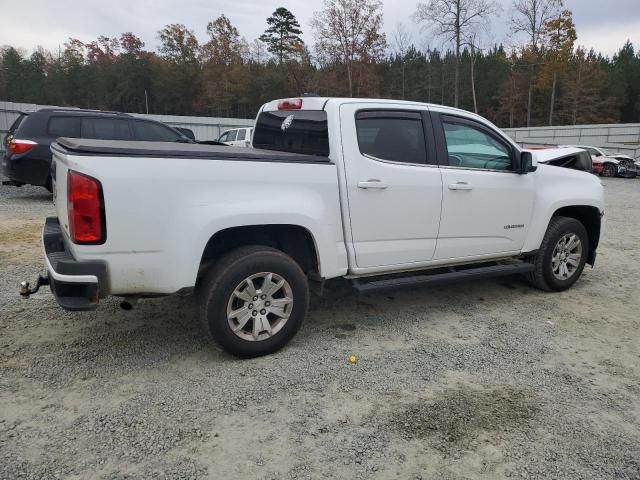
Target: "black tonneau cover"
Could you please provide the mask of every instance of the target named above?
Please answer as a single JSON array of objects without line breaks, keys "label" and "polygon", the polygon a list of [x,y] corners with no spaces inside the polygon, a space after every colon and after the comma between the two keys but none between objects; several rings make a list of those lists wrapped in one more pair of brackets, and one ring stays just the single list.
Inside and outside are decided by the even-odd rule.
[{"label": "black tonneau cover", "polygon": [[94,156],[128,156],[166,158],[181,158],[211,160],[227,160],[250,161],[308,163],[330,164],[331,160],[327,157],[248,148],[168,142],[129,141],[111,140],[81,139],[61,137],[50,147],[54,150],[73,155]]}]

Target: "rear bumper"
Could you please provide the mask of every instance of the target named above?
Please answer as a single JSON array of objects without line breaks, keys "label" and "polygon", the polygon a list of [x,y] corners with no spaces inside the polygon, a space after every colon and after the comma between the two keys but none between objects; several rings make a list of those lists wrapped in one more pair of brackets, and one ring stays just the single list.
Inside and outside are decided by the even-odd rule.
[{"label": "rear bumper", "polygon": [[42,241],[46,266],[51,290],[60,306],[67,310],[96,310],[99,299],[107,295],[107,269],[105,263],[97,261],[76,261],[67,248],[58,219],[54,217],[47,217],[42,235]]},{"label": "rear bumper", "polygon": [[51,161],[46,159],[24,157],[15,159],[10,159],[5,155],[2,159],[3,174],[17,185],[28,184],[38,186],[42,186],[46,187],[50,175]]}]

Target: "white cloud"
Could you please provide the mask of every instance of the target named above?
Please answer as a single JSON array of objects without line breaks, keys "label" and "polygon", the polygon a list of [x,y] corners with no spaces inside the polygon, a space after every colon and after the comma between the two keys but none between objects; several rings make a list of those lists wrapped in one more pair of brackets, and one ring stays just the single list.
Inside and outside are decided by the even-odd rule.
[{"label": "white cloud", "polygon": [[[153,50],[158,46],[157,31],[168,23],[182,23],[194,31],[201,42],[205,40],[207,23],[224,12],[247,40],[251,41],[262,33],[266,25],[266,18],[279,6],[286,6],[297,16],[304,32],[303,39],[311,45],[313,39],[309,24],[314,12],[322,8],[321,1],[280,0],[276,1],[252,0],[135,0],[112,0],[105,2],[86,0],[23,0],[11,3],[11,11],[1,5],[11,0],[0,0],[0,8],[4,12],[0,30],[0,45],[9,44],[31,51],[39,44],[55,53],[70,36],[88,42],[102,35],[113,37],[130,30],[142,38],[148,49]],[[629,39],[640,48],[640,9],[636,0],[609,0],[605,9],[601,0],[564,0],[567,7],[573,10],[579,36],[578,43],[610,55],[614,53]],[[418,0],[384,0],[385,31],[390,42],[397,23],[402,21],[411,33],[413,41],[419,48],[428,45],[441,48],[443,43],[423,32],[411,19]],[[497,42],[504,41],[508,30],[505,23],[509,16],[510,0],[499,0],[505,7],[502,16],[492,19],[491,30],[485,41]],[[13,21],[16,19],[28,19],[28,21]]]},{"label": "white cloud", "polygon": [[612,56],[619,51],[622,46],[629,40],[633,43],[636,49],[640,49],[640,19],[634,19],[627,22],[608,22],[597,25],[591,25],[581,28],[577,28],[578,36],[577,45],[584,46],[588,50],[592,48],[596,51],[603,53],[605,55]]}]

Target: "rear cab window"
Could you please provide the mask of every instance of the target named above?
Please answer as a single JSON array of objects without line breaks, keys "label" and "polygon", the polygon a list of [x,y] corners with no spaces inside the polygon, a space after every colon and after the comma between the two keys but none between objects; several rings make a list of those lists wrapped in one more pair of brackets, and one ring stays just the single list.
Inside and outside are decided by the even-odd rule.
[{"label": "rear cab window", "polygon": [[326,110],[277,110],[275,111],[262,111],[257,119],[253,134],[253,147],[255,148],[301,154],[305,154],[328,157],[329,152],[328,124]]}]

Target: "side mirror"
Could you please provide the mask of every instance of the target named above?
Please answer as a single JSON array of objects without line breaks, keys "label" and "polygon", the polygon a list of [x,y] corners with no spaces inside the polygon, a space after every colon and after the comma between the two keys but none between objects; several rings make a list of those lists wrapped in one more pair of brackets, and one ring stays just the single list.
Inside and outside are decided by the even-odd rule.
[{"label": "side mirror", "polygon": [[519,167],[516,172],[520,174],[525,174],[533,172],[537,169],[537,161],[533,156],[532,152],[528,151],[523,151],[520,155]]}]

